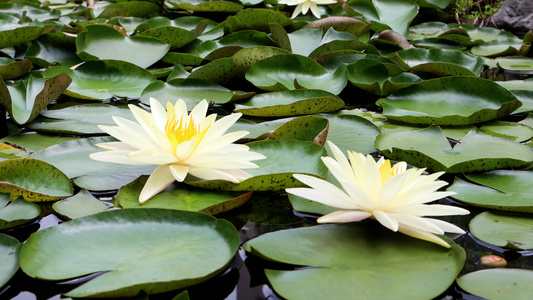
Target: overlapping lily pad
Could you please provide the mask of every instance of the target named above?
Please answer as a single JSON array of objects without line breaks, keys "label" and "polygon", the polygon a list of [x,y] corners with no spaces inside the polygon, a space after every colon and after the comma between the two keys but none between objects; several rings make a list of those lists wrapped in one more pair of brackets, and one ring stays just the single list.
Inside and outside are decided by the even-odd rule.
[{"label": "overlapping lily pad", "polygon": [[444,171],[450,173],[460,173],[485,171],[497,169],[527,167],[533,160],[533,151],[529,147],[506,139],[494,137],[471,131],[453,147],[451,146],[442,130],[436,126],[432,126],[426,129],[403,132],[394,132],[382,134],[376,138],[375,147],[386,156],[393,159],[405,161],[410,164],[421,167],[425,167],[433,171]]},{"label": "overlapping lily pad", "polygon": [[[25,201],[22,197],[17,197],[14,201],[10,202],[10,194],[0,193],[0,230],[11,228],[25,224],[32,221],[39,216],[41,210],[40,210],[39,206],[33,203]],[[1,287],[1,281],[0,284]]]},{"label": "overlapping lily pad", "polygon": [[19,268],[19,255],[21,247],[22,246],[19,241],[14,238],[4,234],[0,234],[0,287],[3,287],[18,270]]},{"label": "overlapping lily pad", "polygon": [[86,190],[82,189],[75,195],[71,197],[55,202],[52,206],[53,210],[59,214],[65,217],[70,219],[74,219],[98,213],[102,212],[108,209],[110,207],[105,204],[97,199],[93,196]]},{"label": "overlapping lily pad", "polygon": [[[265,234],[246,243],[244,249],[252,254],[268,260],[304,267],[292,270],[278,270],[266,269],[265,273],[270,283],[278,294],[288,299],[345,299],[347,295],[356,295],[362,299],[432,299],[448,288],[462,268],[465,260],[465,254],[462,248],[450,241],[452,248],[448,249],[423,241],[417,240],[385,229],[372,222],[317,226],[279,231]],[[387,288],[382,287],[386,280]]]},{"label": "overlapping lily pad", "polygon": [[479,76],[484,66],[484,61],[479,57],[470,55],[457,51],[441,49],[428,49],[430,50],[415,48],[409,49],[397,52],[404,62],[408,64],[412,71],[417,72],[428,72],[433,73],[439,76]]},{"label": "overlapping lily pad", "polygon": [[[148,294],[159,293],[189,286],[206,280],[221,272],[232,259],[238,248],[239,238],[236,230],[229,222],[216,219],[206,214],[173,210],[155,209],[125,209],[109,211],[74,220],[35,233],[26,242],[22,248],[20,258],[22,270],[31,277],[50,280],[62,280],[100,272],[105,272],[67,293],[68,297],[108,297],[135,296],[142,290]],[[108,255],[111,253],[120,253],[120,255]]]},{"label": "overlapping lily pad", "polygon": [[452,197],[467,204],[491,209],[510,211],[533,213],[533,188],[530,181],[533,180],[533,172],[529,171],[509,170],[497,170],[478,174],[470,174],[465,177],[474,182],[472,183],[459,178],[456,178],[452,185],[447,190],[458,193]]},{"label": "overlapping lily pad", "polygon": [[514,299],[519,300],[528,300],[533,292],[533,271],[522,269],[486,269],[466,274],[457,279],[457,283],[461,288],[470,293],[487,299],[500,300]]},{"label": "overlapping lily pad", "polygon": [[31,70],[33,66],[32,62],[27,58],[17,61],[10,59],[11,58],[0,57],[0,77],[5,80],[10,79],[14,79],[21,76]]},{"label": "overlapping lily pad", "polygon": [[490,81],[475,77],[457,77],[440,78],[424,81],[404,89],[390,96],[378,100],[377,104],[383,107],[383,115],[390,119],[410,123],[420,124],[453,125],[468,125],[488,121],[508,115],[521,106],[521,102],[510,92],[497,84]]},{"label": "overlapping lily pad", "polygon": [[528,250],[533,249],[533,234],[531,231],[531,227],[533,227],[533,221],[529,215],[509,215],[487,211],[478,215],[473,219],[471,221],[469,227],[472,234],[477,238],[483,241],[498,246],[518,250]]}]

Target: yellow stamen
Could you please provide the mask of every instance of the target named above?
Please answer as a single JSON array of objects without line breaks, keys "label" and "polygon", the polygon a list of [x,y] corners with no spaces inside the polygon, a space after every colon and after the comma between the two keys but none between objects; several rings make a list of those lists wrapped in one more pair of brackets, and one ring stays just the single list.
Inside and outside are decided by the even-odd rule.
[{"label": "yellow stamen", "polygon": [[379,171],[381,175],[381,183],[383,184],[393,176],[394,174],[393,170],[391,168],[391,164],[389,159],[385,160],[383,164],[380,166]]},{"label": "yellow stamen", "polygon": [[195,126],[194,119],[190,115],[188,122],[184,122],[182,115],[178,121],[174,107],[170,102],[167,102],[167,121],[165,127],[165,133],[171,144],[174,150],[175,150],[180,143],[191,140],[195,137],[198,137],[195,142],[195,148],[205,135],[209,126],[200,132],[199,128]]}]

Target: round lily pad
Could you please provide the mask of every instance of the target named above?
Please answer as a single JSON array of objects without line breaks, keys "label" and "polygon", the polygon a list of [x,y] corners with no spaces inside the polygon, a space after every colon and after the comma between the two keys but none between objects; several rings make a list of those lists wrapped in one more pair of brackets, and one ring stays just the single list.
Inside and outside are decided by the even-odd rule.
[{"label": "round lily pad", "polygon": [[100,272],[105,272],[65,294],[69,297],[113,297],[136,296],[141,290],[149,294],[159,293],[186,287],[206,280],[223,271],[235,254],[239,243],[239,236],[233,225],[224,220],[218,220],[208,215],[200,213],[151,208],[153,209],[134,209],[112,210],[67,222],[35,233],[23,245],[20,256],[21,269],[30,277],[49,280],[62,280]]},{"label": "round lily pad", "polygon": [[[252,254],[268,260],[292,265],[303,266],[303,268],[278,270],[266,269],[265,273],[270,283],[277,292],[286,299],[347,299],[357,295],[357,299],[432,299],[444,291],[451,285],[462,268],[465,260],[465,253],[461,247],[450,241],[452,248],[448,249],[384,229],[372,222],[333,224],[285,230],[265,234],[249,241],[244,245],[244,249]],[[383,288],[385,281],[387,287]]]},{"label": "round lily pad", "polygon": [[25,201],[22,197],[19,197],[10,203],[10,194],[0,193],[0,230],[11,228],[28,223],[38,217],[41,211],[39,206],[33,203]]},{"label": "round lily pad", "polygon": [[90,193],[86,190],[83,189],[75,195],[71,197],[55,202],[52,207],[56,212],[70,219],[74,219],[105,211],[110,207],[97,199]]},{"label": "round lily pad", "polygon": [[419,72],[428,72],[436,74],[440,76],[460,75],[465,76],[479,76],[484,66],[484,61],[479,57],[452,50],[440,49],[436,48],[434,49],[410,48],[396,53],[408,64],[412,71]]},{"label": "round lily pad", "polygon": [[470,231],[475,237],[487,243],[502,247],[518,250],[529,250],[533,249],[533,234],[531,230],[533,226],[533,219],[527,215],[514,215],[504,214],[487,211],[478,215],[472,219],[469,225]]},{"label": "round lily pad", "polygon": [[510,299],[517,300],[529,300],[533,292],[533,271],[522,269],[487,269],[469,273],[457,279],[458,285],[466,291],[477,296],[493,300],[506,300]]},{"label": "round lily pad", "polygon": [[19,268],[19,255],[21,246],[22,246],[18,240],[14,238],[4,234],[0,234],[0,287],[6,284]]}]

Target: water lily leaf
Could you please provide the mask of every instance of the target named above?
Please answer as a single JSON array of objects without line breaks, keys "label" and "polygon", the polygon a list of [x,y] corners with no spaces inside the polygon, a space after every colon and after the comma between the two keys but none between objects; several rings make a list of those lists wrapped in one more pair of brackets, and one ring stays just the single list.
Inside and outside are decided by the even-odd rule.
[{"label": "water lily leaf", "polygon": [[216,1],[194,0],[193,1],[187,0],[172,0],[168,2],[175,7],[180,9],[192,11],[205,12],[228,12],[228,13],[241,11],[244,6],[240,3],[228,1]]},{"label": "water lily leaf", "polygon": [[142,176],[121,188],[117,195],[117,199],[121,207],[126,208],[160,208],[181,210],[188,211],[196,211],[214,215],[226,212],[242,205],[248,201],[252,195],[252,192],[236,196],[229,193],[224,193],[217,191],[195,188],[182,183],[175,183],[156,195],[148,201],[143,204],[139,204],[139,195],[149,176]]},{"label": "water lily leaf", "polygon": [[292,90],[288,91],[266,93],[260,94],[253,97],[249,100],[236,105],[235,111],[243,113],[245,115],[266,117],[267,116],[273,117],[278,116],[289,116],[336,111],[344,106],[342,99],[328,92],[320,90]]},{"label": "water lily leaf", "polygon": [[159,101],[166,107],[167,102],[175,103],[176,99],[181,99],[185,101],[188,107],[193,107],[204,99],[220,104],[228,103],[233,97],[233,92],[215,83],[199,79],[174,79],[167,82],[157,81],[152,83],[145,88],[140,99],[142,103],[149,104],[150,97],[156,98]]},{"label": "water lily leaf", "polygon": [[85,61],[99,59],[122,60],[136,65],[142,68],[147,68],[159,60],[168,52],[171,46],[155,38],[142,36],[124,37],[124,35],[110,26],[102,25],[88,25],[85,30],[77,36],[76,41],[77,54]]},{"label": "water lily leaf", "polygon": [[313,60],[307,57],[293,54],[294,55],[277,55],[259,61],[252,66],[245,75],[246,79],[259,88],[270,91],[275,91],[292,90],[300,88],[319,89],[324,90],[336,95],[340,93],[345,87],[347,82],[345,69],[342,64],[334,73],[328,73],[323,67]]},{"label": "water lily leaf", "polygon": [[450,4],[451,0],[414,0],[414,2],[418,4],[421,7],[436,8],[440,9],[444,9]]},{"label": "water lily leaf", "polygon": [[446,190],[458,193],[452,197],[471,205],[492,209],[511,211],[533,213],[533,188],[530,183],[533,178],[533,172],[528,171],[510,170],[497,170],[478,174],[471,174],[467,175],[468,179],[475,183],[472,183],[456,178],[451,186]]},{"label": "water lily leaf", "polygon": [[290,54],[290,52],[286,50],[276,47],[258,46],[246,48],[240,50],[233,55],[232,59],[237,70],[234,70],[234,72],[239,71],[242,77],[243,77],[253,64],[261,60],[277,55]]},{"label": "water lily leaf", "polygon": [[479,129],[480,132],[490,135],[509,139],[518,142],[523,142],[529,140],[533,137],[533,128],[529,127],[529,126],[513,122],[497,121],[494,121],[483,124]]},{"label": "water lily leaf", "polygon": [[478,27],[466,24],[449,24],[449,28],[464,28],[473,41],[477,41],[478,40],[486,42],[510,38],[518,38],[510,32],[500,29],[493,28],[489,27],[482,27],[478,28]]},{"label": "water lily leaf", "polygon": [[16,123],[22,125],[31,121],[38,116],[43,109],[65,91],[71,82],[71,80],[67,74],[63,73],[58,73],[54,76],[46,79],[30,76],[27,81],[23,80],[18,82],[16,86],[6,86],[5,82],[0,79],[0,101],[12,118]]},{"label": "water lily leaf", "polygon": [[422,124],[453,125],[466,125],[489,121],[506,116],[518,108],[521,104],[512,93],[491,81],[475,77],[461,77],[449,77],[427,80],[411,86],[385,98],[379,99],[376,103],[383,108],[383,115],[390,119],[409,123]]},{"label": "water lily leaf", "polygon": [[[69,297],[114,297],[135,296],[142,290],[149,294],[159,293],[189,286],[206,280],[223,271],[238,250],[239,236],[233,225],[224,220],[218,220],[208,215],[201,213],[151,208],[153,209],[134,209],[112,210],[63,223],[33,234],[23,246],[20,255],[21,268],[30,277],[49,280],[61,280],[99,272],[105,272],[65,294]],[[109,255],[109,253],[120,253],[120,255]]]},{"label": "water lily leaf", "polygon": [[133,64],[124,61],[110,60],[85,62],[73,70],[66,67],[55,67],[47,69],[43,74],[47,78],[59,73],[66,73],[73,79],[65,94],[75,98],[94,100],[108,99],[114,96],[122,97],[139,98],[145,87],[156,80],[154,76],[146,70]]},{"label": "water lily leaf", "polygon": [[124,106],[115,106],[107,104],[97,104],[89,103],[82,105],[76,105],[54,110],[49,110],[42,112],[41,116],[37,118],[32,122],[26,125],[27,127],[37,131],[70,134],[103,134],[104,132],[96,125],[116,125],[113,121],[112,116],[119,116],[127,119],[134,120],[133,116],[128,108]]},{"label": "water lily leaf", "polygon": [[426,129],[382,134],[376,138],[375,147],[386,156],[393,159],[405,161],[409,164],[421,167],[425,167],[433,171],[444,171],[450,173],[460,173],[484,171],[507,168],[520,168],[529,165],[533,159],[533,151],[527,146],[509,140],[471,131],[452,148],[441,129],[435,125]]},{"label": "water lily leaf", "polygon": [[41,150],[50,146],[64,142],[78,139],[78,137],[66,136],[56,136],[44,135],[39,133],[33,132],[25,132],[10,136],[0,139],[0,142],[7,143],[15,146],[19,148],[23,151],[29,154],[29,153]]},{"label": "water lily leaf", "polygon": [[224,58],[218,59],[207,64],[202,66],[191,73],[188,78],[193,79],[198,79],[208,81],[217,84],[225,86],[225,85],[234,84],[242,79],[243,74],[236,69],[236,66],[232,58],[228,57],[229,58]]},{"label": "water lily leaf", "polygon": [[291,139],[305,141],[310,141],[322,146],[324,145],[328,134],[328,120],[319,116],[303,116],[294,119],[282,125],[271,134],[268,136],[267,140],[284,140]]},{"label": "water lily leaf", "polygon": [[466,47],[453,41],[447,39],[439,38],[426,38],[422,39],[418,39],[412,42],[414,46],[421,48],[425,48],[429,49],[436,48],[444,49],[461,51],[466,50]]},{"label": "water lily leaf", "polygon": [[7,28],[0,31],[0,49],[8,47],[14,46],[34,40],[41,35],[51,32],[55,30],[55,25],[46,25],[42,26],[24,26],[16,28],[10,29]]},{"label": "water lily leaf", "polygon": [[479,76],[484,66],[484,60],[479,57],[470,55],[457,51],[441,49],[423,49],[413,48],[397,52],[404,62],[408,64],[412,71],[417,72],[428,72],[433,73],[439,76]]},{"label": "water lily leaf", "polygon": [[95,137],[93,138],[81,139],[63,143],[49,147],[40,151],[33,153],[31,157],[40,159],[53,165],[63,172],[70,178],[74,178],[73,182],[79,187],[94,191],[100,191],[115,190],[132,181],[141,175],[150,175],[155,166],[145,166],[127,165],[96,161],[89,158],[89,154],[103,150],[93,145],[96,143],[115,141],[112,137]]},{"label": "water lily leaf", "polygon": [[522,104],[522,106],[517,109],[514,113],[523,113],[533,111],[533,82],[529,82],[532,88],[532,90],[511,90],[511,91],[518,99]]},{"label": "water lily leaf", "polygon": [[238,12],[235,16],[230,16],[225,20],[224,25],[230,32],[234,32],[238,31],[251,29],[266,32],[270,32],[269,24],[276,23],[283,27],[291,25],[294,21],[279,13],[268,9],[253,8],[248,8]]},{"label": "water lily leaf", "polygon": [[371,122],[361,117],[352,115],[340,115],[336,116],[324,114],[318,115],[329,120],[329,127],[327,139],[332,142],[344,152],[348,150],[366,154],[375,152],[374,143],[376,138],[381,132],[379,128]]},{"label": "water lily leaf", "polygon": [[505,88],[509,90],[524,90],[533,91],[533,80],[511,80],[507,81],[494,81]]},{"label": "water lily leaf", "polygon": [[513,299],[520,300],[527,300],[533,292],[533,271],[522,269],[486,269],[469,273],[458,278],[457,282],[460,287],[469,293],[488,299],[499,300]]},{"label": "water lily leaf", "polygon": [[118,16],[129,17],[146,17],[152,14],[157,13],[160,9],[159,5],[146,1],[130,1],[126,2],[113,3],[105,7],[105,9],[99,14],[98,18],[110,18]]},{"label": "water lily leaf", "polygon": [[[387,230],[371,222],[363,223],[333,224],[285,230],[265,234],[251,240],[244,245],[244,249],[254,255],[272,261],[305,267],[294,270],[280,270],[266,269],[265,273],[270,283],[278,294],[287,299],[346,299],[346,295],[356,295],[362,299],[432,299],[444,291],[451,285],[462,268],[465,260],[465,251],[459,246],[451,241],[452,248],[448,249]],[[358,259],[345,259],[356,253]],[[388,288],[382,288],[386,280]],[[412,289],[413,283],[418,288]]]},{"label": "water lily leaf", "polygon": [[142,33],[147,30],[156,28],[160,27],[171,26],[187,30],[193,32],[199,31],[203,31],[201,35],[197,39],[204,40],[212,40],[221,37],[223,34],[223,28],[219,27],[217,22],[213,21],[209,19],[195,16],[185,16],[172,20],[162,16],[158,16],[145,20],[135,30]]},{"label": "water lily leaf", "polygon": [[[5,2],[0,4],[0,10],[2,13],[12,15],[16,17],[20,20],[23,19],[23,16],[32,20],[37,21],[56,20],[61,16],[61,12],[58,10],[51,10],[50,8],[42,6],[40,7],[30,2],[10,3]],[[52,27],[56,27],[53,24]]]},{"label": "water lily leaf", "polygon": [[409,33],[408,40],[417,40],[426,38],[431,37],[436,37],[443,32],[450,29],[449,25],[445,23],[432,21],[433,22],[426,22],[413,26],[409,28]]},{"label": "water lily leaf", "polygon": [[515,55],[522,45],[522,40],[515,38],[503,38],[501,39],[493,40],[482,44],[478,46],[472,47],[471,52],[476,55],[481,56],[496,56]]},{"label": "water lily leaf", "polygon": [[325,34],[331,27],[337,31],[342,31],[350,33],[357,37],[361,36],[369,30],[372,24],[351,17],[339,16],[330,16],[332,17],[327,17],[316,20],[304,26],[303,28],[318,28],[322,27]]},{"label": "water lily leaf", "polygon": [[17,61],[4,57],[0,57],[0,77],[4,79],[4,80],[17,78],[20,77],[31,70],[33,66],[32,62],[27,58],[23,58],[25,59]]},{"label": "water lily leaf", "polygon": [[15,200],[19,196],[23,196],[25,200],[31,202],[52,201],[72,195],[73,191],[72,185],[69,179],[57,168],[43,161],[31,158],[18,158],[0,161],[0,193],[11,193],[11,200]]},{"label": "water lily leaf", "polygon": [[354,63],[347,66],[347,77],[350,82],[357,87],[367,91],[381,96],[390,94],[421,81],[419,77],[410,73],[404,73],[404,70],[396,64],[388,64],[377,60],[364,58],[358,60]]},{"label": "water lily leaf", "polygon": [[530,216],[520,215],[510,215],[487,211],[484,212],[479,214],[470,221],[469,227],[472,234],[477,238],[487,243],[506,248],[517,250],[528,250],[533,249],[533,234],[531,231],[531,227],[533,227],[533,221]]},{"label": "water lily leaf", "polygon": [[94,214],[102,212],[110,208],[105,204],[97,199],[90,193],[86,190],[82,189],[75,195],[71,197],[55,202],[52,206],[53,210],[59,214],[70,219],[75,219]]},{"label": "water lily leaf", "polygon": [[39,216],[40,212],[39,206],[33,203],[25,201],[21,196],[10,202],[10,194],[0,193],[0,230],[11,228],[25,224],[33,220]]},{"label": "water lily leaf", "polygon": [[49,65],[56,64],[67,67],[71,67],[82,62],[78,55],[76,55],[75,38],[71,36],[69,36],[62,32],[56,33],[49,33],[41,36],[35,40],[33,40],[31,45],[26,52],[26,58],[30,59],[35,64],[42,67],[48,67]]},{"label": "water lily leaf", "polygon": [[511,71],[515,71],[522,72],[520,71],[529,72],[533,71],[533,58],[513,56],[507,57],[501,57],[493,59],[485,60],[486,64],[490,67],[496,67]]},{"label": "water lily leaf", "polygon": [[170,64],[176,64],[188,66],[199,66],[204,60],[203,58],[195,54],[183,53],[172,52],[168,52],[161,60],[163,62]]},{"label": "water lily leaf", "polygon": [[144,36],[153,37],[157,38],[170,45],[170,49],[176,49],[184,46],[200,36],[207,26],[208,22],[201,21],[196,28],[192,31],[172,26],[163,26],[150,29],[142,32],[139,36]]},{"label": "water lily leaf", "polygon": [[1,255],[0,260],[0,287],[3,287],[19,269],[19,259],[20,251],[22,244],[16,239],[10,236],[4,234],[0,234],[0,251]]},{"label": "water lily leaf", "polygon": [[378,31],[382,31],[389,28],[407,37],[409,32],[408,27],[411,22],[417,14],[419,6],[412,2],[397,0],[350,0],[345,3],[344,7],[347,13],[352,16],[354,15],[361,16],[370,22],[374,23],[373,28],[377,24],[382,24],[381,26],[377,26]]},{"label": "water lily leaf", "polygon": [[191,179],[186,179],[187,183],[193,186],[210,189],[233,191],[267,191],[271,190],[278,191],[286,188],[302,185],[291,176],[295,173],[311,174],[322,177],[326,177],[327,169],[323,164],[320,157],[327,155],[324,147],[318,145],[310,142],[291,140],[270,140],[268,141],[258,141],[247,144],[251,151],[259,152],[267,157],[253,162],[259,166],[259,168],[245,170],[254,177],[245,180],[238,184],[235,184],[228,181],[218,180],[206,180],[202,181]]}]

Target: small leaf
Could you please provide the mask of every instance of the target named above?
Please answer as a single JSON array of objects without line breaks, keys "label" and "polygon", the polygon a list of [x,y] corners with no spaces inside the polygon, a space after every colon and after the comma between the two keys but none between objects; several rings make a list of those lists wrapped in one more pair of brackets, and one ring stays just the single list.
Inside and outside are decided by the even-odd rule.
[{"label": "small leaf", "polygon": [[86,189],[82,189],[75,195],[71,197],[55,202],[52,206],[53,210],[58,213],[70,219],[75,219],[94,214],[102,212],[110,208],[105,204],[97,199],[93,196]]}]

